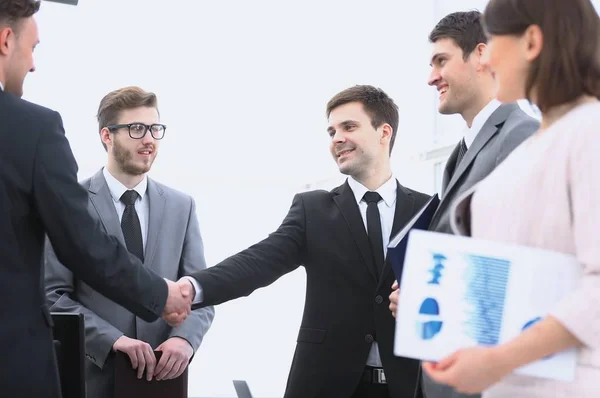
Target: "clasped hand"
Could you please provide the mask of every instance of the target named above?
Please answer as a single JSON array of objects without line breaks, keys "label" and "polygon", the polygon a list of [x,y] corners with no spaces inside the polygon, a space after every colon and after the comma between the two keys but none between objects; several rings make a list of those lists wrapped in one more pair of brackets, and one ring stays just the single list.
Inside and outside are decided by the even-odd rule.
[{"label": "clasped hand", "polygon": [[137,370],[137,376],[140,380],[145,373],[146,380],[151,381],[154,376],[158,380],[166,380],[176,378],[180,376],[186,368],[194,352],[192,347],[188,341],[180,337],[171,337],[154,350],[158,351],[162,351],[162,355],[157,364],[154,351],[150,345],[143,341],[130,338],[126,336],[122,336],[113,344],[113,350],[125,353],[130,359],[133,369]]},{"label": "clasped hand", "polygon": [[194,288],[191,282],[186,278],[182,278],[175,282],[165,279],[168,286],[168,295],[166,304],[163,311],[162,318],[172,327],[178,327],[187,317],[191,311],[191,304],[195,294]]}]

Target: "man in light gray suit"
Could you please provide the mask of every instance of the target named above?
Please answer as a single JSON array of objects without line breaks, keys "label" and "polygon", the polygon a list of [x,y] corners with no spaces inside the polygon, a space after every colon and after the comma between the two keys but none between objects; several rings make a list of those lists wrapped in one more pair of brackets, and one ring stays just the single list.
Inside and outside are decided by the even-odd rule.
[{"label": "man in light gray suit", "polygon": [[[449,156],[443,175],[441,201],[428,229],[444,233],[452,233],[450,222],[451,205],[456,198],[487,176],[520,144],[538,130],[540,122],[527,114],[516,104],[502,104],[494,99],[496,89],[492,71],[488,67],[485,54],[487,41],[481,21],[481,14],[476,11],[452,13],[440,20],[430,34],[429,39],[433,46],[431,62],[432,69],[428,84],[436,87],[439,93],[439,112],[443,114],[460,114],[467,123],[464,136]],[[426,398],[474,398],[480,395],[465,395],[457,393],[452,387],[437,384],[426,375],[423,375],[423,385]],[[390,298],[390,308],[395,315],[398,298],[398,287],[395,282]]]},{"label": "man in light gray suit", "polygon": [[[148,267],[164,278],[176,280],[183,276],[206,268],[202,240],[196,215],[194,201],[190,196],[165,186],[147,177],[166,129],[160,122],[156,96],[137,87],[126,87],[109,93],[102,99],[98,112],[98,118],[101,140],[108,156],[107,165],[93,176],[81,183],[89,192],[88,212],[100,220],[107,233],[115,236]],[[83,313],[85,320],[87,398],[109,398],[114,396],[114,352],[120,351],[128,355],[139,378],[164,380],[177,377],[184,371],[212,323],[215,310],[211,307],[193,311],[179,327],[172,328],[163,320],[147,323],[75,278],[71,272],[59,262],[51,246],[47,241],[45,272],[46,294],[51,311]],[[161,359],[157,364],[153,350],[163,351]]]}]

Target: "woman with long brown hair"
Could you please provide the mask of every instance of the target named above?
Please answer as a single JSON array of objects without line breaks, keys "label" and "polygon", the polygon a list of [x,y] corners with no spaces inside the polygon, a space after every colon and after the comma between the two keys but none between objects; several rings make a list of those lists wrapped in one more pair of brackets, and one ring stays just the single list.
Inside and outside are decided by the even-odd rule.
[{"label": "woman with long brown hair", "polygon": [[[525,141],[456,208],[470,209],[470,217],[458,213],[455,220],[470,220],[468,225],[461,225],[472,237],[513,243],[566,253],[576,257],[584,273],[580,285],[542,320],[529,328],[512,341],[490,348],[479,347],[460,350],[436,364],[424,363],[424,370],[437,382],[450,385],[465,393],[483,392],[483,398],[509,397],[514,398],[557,397],[582,398],[600,398],[600,101],[600,18],[589,0],[490,0],[484,14],[484,22],[489,38],[487,60],[497,80],[499,100],[507,103],[525,97],[538,106],[542,114],[542,125],[537,133]],[[571,347],[577,349],[577,363],[574,381],[567,382],[515,374],[515,369]]]}]

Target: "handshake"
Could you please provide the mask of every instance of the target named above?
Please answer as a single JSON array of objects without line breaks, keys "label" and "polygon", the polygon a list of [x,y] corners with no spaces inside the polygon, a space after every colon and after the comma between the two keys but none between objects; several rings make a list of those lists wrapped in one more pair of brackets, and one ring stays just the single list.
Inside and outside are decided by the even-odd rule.
[{"label": "handshake", "polygon": [[184,277],[175,282],[165,279],[168,286],[168,297],[161,317],[172,327],[178,327],[187,317],[191,311],[191,305],[196,294],[194,286],[188,278]]}]

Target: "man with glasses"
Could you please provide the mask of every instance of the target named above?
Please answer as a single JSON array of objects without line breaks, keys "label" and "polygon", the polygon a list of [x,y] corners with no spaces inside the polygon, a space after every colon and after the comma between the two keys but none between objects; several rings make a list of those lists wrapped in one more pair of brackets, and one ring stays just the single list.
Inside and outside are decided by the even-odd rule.
[{"label": "man with glasses", "polygon": [[[196,215],[194,201],[190,196],[165,186],[147,177],[166,131],[166,126],[160,123],[156,96],[137,87],[126,87],[107,94],[101,101],[98,112],[100,139],[108,155],[106,166],[81,184],[89,191],[89,212],[100,221],[108,233],[116,237],[148,267],[164,278],[177,281],[181,276],[206,268],[202,240]],[[101,295],[82,281],[75,279],[70,271],[58,261],[51,247],[47,245],[45,278],[47,298],[53,312],[81,312],[85,315],[86,357],[86,371],[88,398],[114,397],[114,353],[119,351],[128,355],[140,378],[163,380],[177,377],[184,371],[211,324],[214,316],[214,309],[210,307],[193,311],[179,327],[172,328],[163,320],[147,323],[117,304]],[[163,351],[157,364],[153,350]]]}]

